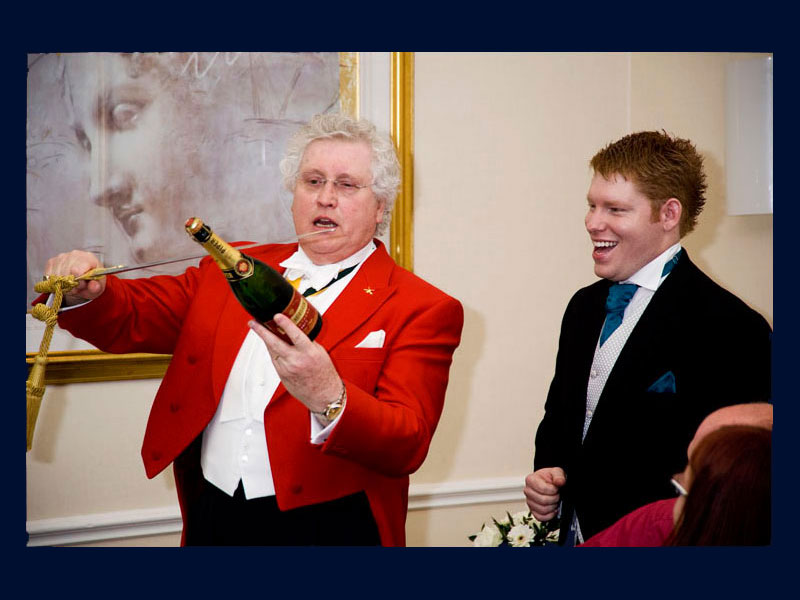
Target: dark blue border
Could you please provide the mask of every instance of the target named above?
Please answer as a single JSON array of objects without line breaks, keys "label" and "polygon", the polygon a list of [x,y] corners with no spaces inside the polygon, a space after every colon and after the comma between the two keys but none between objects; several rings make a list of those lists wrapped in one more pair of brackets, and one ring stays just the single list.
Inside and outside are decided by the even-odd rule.
[{"label": "dark blue border", "polygon": [[[379,595],[522,597],[585,596],[605,589],[618,598],[723,596],[752,597],[780,589],[780,580],[788,574],[783,565],[797,541],[797,519],[793,480],[797,470],[795,437],[798,355],[797,298],[788,272],[798,246],[786,243],[796,237],[797,202],[786,194],[778,203],[775,227],[775,286],[774,389],[779,416],[775,432],[774,545],[766,549],[655,549],[651,550],[497,549],[217,549],[25,548],[25,469],[21,459],[22,435],[21,382],[14,385],[15,376],[5,378],[8,390],[1,442],[9,467],[1,528],[8,579],[37,597],[70,591],[91,598],[122,592],[164,596],[195,591],[239,596],[241,588],[263,587],[266,593],[314,593],[320,589],[356,597]],[[524,51],[742,51],[775,52],[778,73],[794,62],[792,52],[783,52],[782,18],[778,9],[663,5],[605,5],[556,8],[453,5],[437,11],[430,5],[339,5],[334,15],[321,8],[289,11],[272,6],[243,10],[221,3],[187,5],[187,9],[106,4],[96,8],[64,2],[50,8],[29,6],[27,19],[11,18],[10,26],[19,30],[3,53],[2,64],[14,82],[4,93],[7,199],[6,266],[11,271],[24,243],[24,182],[21,171],[25,100],[22,94],[26,52],[121,50],[184,50],[203,46],[209,49],[225,46],[238,50],[307,50]],[[775,136],[776,150],[780,147],[794,106],[784,102]],[[18,364],[16,345],[3,344],[6,365]],[[787,153],[775,152],[777,166]],[[232,575],[234,583],[219,583]]]}]

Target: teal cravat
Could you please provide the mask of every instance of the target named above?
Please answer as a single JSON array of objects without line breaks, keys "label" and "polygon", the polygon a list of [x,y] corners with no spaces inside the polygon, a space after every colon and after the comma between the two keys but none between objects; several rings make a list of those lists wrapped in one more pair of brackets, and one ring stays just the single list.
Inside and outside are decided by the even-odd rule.
[{"label": "teal cravat", "polygon": [[615,283],[610,287],[608,296],[606,302],[606,310],[607,314],[600,338],[600,347],[604,343],[613,332],[618,328],[622,321],[624,310],[639,287],[635,284],[625,284]]},{"label": "teal cravat", "polygon": [[674,267],[677,263],[682,253],[682,250],[679,250],[665,265],[662,271],[662,277],[666,276]]},{"label": "teal cravat", "polygon": [[[635,284],[625,284],[615,283],[610,287],[608,296],[606,302],[606,308],[607,316],[600,337],[600,347],[604,343],[613,332],[618,328],[622,321],[624,311],[639,286]],[[665,265],[662,272],[662,277],[668,274],[673,268],[678,261],[682,252],[678,251]]]}]

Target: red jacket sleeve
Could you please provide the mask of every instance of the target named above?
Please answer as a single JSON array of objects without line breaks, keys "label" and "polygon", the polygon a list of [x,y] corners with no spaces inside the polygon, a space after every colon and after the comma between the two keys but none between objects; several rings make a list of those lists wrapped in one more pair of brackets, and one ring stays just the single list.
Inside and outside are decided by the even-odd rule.
[{"label": "red jacket sleeve", "polygon": [[204,259],[200,268],[191,267],[181,276],[159,276],[137,279],[135,285],[127,285],[126,281],[108,275],[105,292],[84,306],[74,308],[59,315],[59,326],[103,351],[113,353],[147,352],[169,354],[173,352],[184,320],[203,276],[214,273],[209,267],[217,268],[208,259]]}]

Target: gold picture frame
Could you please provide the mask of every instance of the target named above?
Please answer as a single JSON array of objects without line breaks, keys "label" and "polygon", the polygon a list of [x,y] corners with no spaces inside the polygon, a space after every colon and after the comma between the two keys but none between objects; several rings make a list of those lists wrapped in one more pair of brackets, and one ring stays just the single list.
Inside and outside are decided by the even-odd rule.
[{"label": "gold picture frame", "polygon": [[[413,146],[414,52],[391,52],[390,56],[391,68],[391,134],[396,146],[402,170],[402,185],[396,201],[390,226],[390,254],[400,266],[413,271]],[[44,384],[60,384],[162,378],[171,360],[171,355],[138,353],[117,355],[94,350],[57,351],[49,353]],[[341,110],[357,117],[360,113],[359,96],[359,52],[341,52],[340,57],[340,78]],[[29,373],[37,353],[26,352],[27,369]]]}]

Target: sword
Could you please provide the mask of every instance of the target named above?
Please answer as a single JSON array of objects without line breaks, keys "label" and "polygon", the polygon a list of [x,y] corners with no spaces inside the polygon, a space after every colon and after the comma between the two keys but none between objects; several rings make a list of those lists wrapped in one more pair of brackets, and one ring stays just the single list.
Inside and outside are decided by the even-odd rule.
[{"label": "sword", "polygon": [[[108,267],[101,267],[90,270],[76,278],[76,280],[95,280],[110,274],[114,274],[180,262],[206,257],[209,254],[205,253],[196,255],[159,260],[150,262],[131,265],[120,265]],[[293,239],[276,243],[289,243],[297,241],[321,234],[331,233],[332,229],[323,229],[297,235]],[[238,250],[242,250],[265,244],[261,242],[256,242],[235,247]],[[44,279],[48,278],[45,274]]]}]

